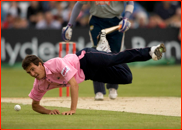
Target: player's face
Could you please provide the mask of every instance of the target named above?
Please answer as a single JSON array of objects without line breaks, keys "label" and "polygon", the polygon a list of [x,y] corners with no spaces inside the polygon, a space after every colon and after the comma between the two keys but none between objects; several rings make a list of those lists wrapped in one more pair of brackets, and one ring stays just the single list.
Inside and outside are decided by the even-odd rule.
[{"label": "player's face", "polygon": [[32,63],[27,67],[26,72],[32,76],[33,77],[39,80],[45,77],[46,75],[45,70],[43,65],[39,62],[39,64],[37,67],[36,65]]}]

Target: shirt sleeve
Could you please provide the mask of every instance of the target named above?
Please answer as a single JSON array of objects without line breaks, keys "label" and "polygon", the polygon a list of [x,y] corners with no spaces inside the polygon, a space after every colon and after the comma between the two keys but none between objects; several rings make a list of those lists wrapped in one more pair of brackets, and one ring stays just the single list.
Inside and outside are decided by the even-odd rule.
[{"label": "shirt sleeve", "polygon": [[77,73],[77,69],[74,68],[73,65],[69,64],[71,63],[66,63],[63,59],[59,58],[57,58],[56,63],[56,70],[58,73],[62,73],[61,74],[67,82]]},{"label": "shirt sleeve", "polygon": [[82,8],[83,4],[82,4],[78,2],[74,5],[74,7],[72,11],[71,18],[70,16],[69,24],[73,25],[75,23],[76,19],[78,16]]},{"label": "shirt sleeve", "polygon": [[38,87],[34,81],[34,86],[32,90],[31,91],[28,96],[32,99],[36,101],[40,101],[46,92],[47,91],[42,91],[38,90]]}]

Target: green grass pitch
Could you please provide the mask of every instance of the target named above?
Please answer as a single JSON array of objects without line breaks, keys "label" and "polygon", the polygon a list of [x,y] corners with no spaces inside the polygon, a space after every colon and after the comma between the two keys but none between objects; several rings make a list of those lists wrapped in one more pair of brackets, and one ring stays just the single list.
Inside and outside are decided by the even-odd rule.
[{"label": "green grass pitch", "polygon": [[[78,109],[76,114],[71,116],[55,115],[47,115],[35,113],[35,112],[31,110],[31,106],[29,105],[22,105],[23,109],[22,110],[18,112],[13,109],[13,108],[15,104],[6,103],[2,103],[2,107],[1,110],[2,114],[1,119],[1,123],[2,129],[152,129],[177,129],[181,128],[181,121],[180,117],[162,116],[154,115],[140,114],[132,113],[120,112],[92,110],[88,110]],[[61,111],[67,111],[70,109],[66,108],[57,108],[58,109],[61,109]],[[51,109],[56,109],[56,108],[56,107],[45,107]]]},{"label": "green grass pitch", "polygon": [[[97,110],[90,110],[78,109],[76,114],[72,116],[52,115],[45,115],[36,113],[32,110],[30,105],[22,105],[22,110],[17,113],[14,109],[15,104],[11,103],[1,103],[1,128],[4,129],[181,129],[181,117],[141,114],[122,112],[107,111]],[[130,67],[133,74],[133,83],[128,85],[119,85],[118,94],[119,97],[181,97],[181,66],[179,65],[177,66],[162,66],[144,67],[140,68]],[[1,68],[1,98],[6,97],[28,97],[29,92],[31,91],[34,79],[21,69],[13,69],[9,68],[7,69]],[[94,93],[92,81],[85,81],[79,85],[79,97],[94,97]],[[59,94],[58,89],[54,89],[47,92],[44,97],[58,97]],[[55,107],[45,107],[51,109],[59,109],[61,112],[69,110],[69,108],[63,108],[60,106],[59,108]],[[106,98],[108,95],[108,90],[105,96]],[[65,90],[63,90],[65,96]]]}]

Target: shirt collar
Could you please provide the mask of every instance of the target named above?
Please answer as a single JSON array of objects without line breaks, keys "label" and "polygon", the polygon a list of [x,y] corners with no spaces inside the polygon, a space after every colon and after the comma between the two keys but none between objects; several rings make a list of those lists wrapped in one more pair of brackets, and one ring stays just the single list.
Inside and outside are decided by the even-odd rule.
[{"label": "shirt collar", "polygon": [[51,74],[53,73],[44,65],[45,70],[46,74],[46,75]]}]

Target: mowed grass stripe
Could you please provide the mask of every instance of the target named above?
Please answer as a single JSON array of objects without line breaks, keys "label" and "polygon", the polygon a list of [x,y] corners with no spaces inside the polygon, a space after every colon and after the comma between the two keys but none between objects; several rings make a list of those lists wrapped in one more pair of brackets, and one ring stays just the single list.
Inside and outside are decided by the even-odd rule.
[{"label": "mowed grass stripe", "polygon": [[[123,85],[119,85],[118,94],[118,96],[123,97],[166,97],[164,96],[173,97],[181,97],[181,67],[182,66],[179,65],[175,66],[160,66],[144,67],[140,68],[130,67],[133,74],[133,80],[132,84]],[[35,79],[31,77],[22,69],[2,69],[1,72],[1,96],[4,97],[27,97],[31,90],[33,85],[34,80]],[[94,97],[95,95],[94,96],[93,82],[89,80],[82,82],[79,86],[79,96],[82,97]],[[47,92],[44,97],[58,97],[59,95],[59,89],[54,89]],[[63,96],[67,95],[66,94],[66,92],[64,88],[63,90]],[[108,90],[106,89],[107,94],[104,96],[108,96]]]},{"label": "mowed grass stripe", "polygon": [[[71,116],[55,115],[46,115],[37,113],[32,110],[30,105],[21,105],[22,109],[18,112],[14,110],[14,103],[1,103],[1,128],[4,129],[180,129],[181,127],[181,117],[165,116],[154,115],[140,114],[121,112],[108,111],[94,110],[90,110],[78,109],[76,114]],[[57,109],[61,111],[68,111],[69,109],[70,108],[52,107],[47,107],[45,108],[52,109]]]}]

